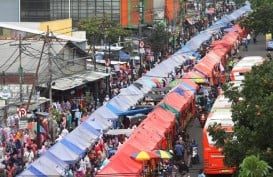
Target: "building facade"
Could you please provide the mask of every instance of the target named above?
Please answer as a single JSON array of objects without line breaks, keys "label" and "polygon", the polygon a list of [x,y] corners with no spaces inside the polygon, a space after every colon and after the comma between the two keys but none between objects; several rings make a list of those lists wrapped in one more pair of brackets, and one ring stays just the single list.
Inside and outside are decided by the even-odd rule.
[{"label": "building facade", "polygon": [[0,0],[0,5],[1,3],[0,10],[0,21],[3,22],[19,22],[20,20],[20,6],[18,2],[18,0]]}]

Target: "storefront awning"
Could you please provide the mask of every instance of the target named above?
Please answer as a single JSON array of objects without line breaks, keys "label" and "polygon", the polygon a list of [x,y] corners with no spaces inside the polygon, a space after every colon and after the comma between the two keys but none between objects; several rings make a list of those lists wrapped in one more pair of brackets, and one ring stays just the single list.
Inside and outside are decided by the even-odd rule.
[{"label": "storefront awning", "polygon": [[[65,77],[53,80],[52,83],[52,89],[64,91],[67,90],[72,89],[79,86],[83,85],[89,82],[95,81],[110,75],[106,73],[98,72],[86,71],[85,73],[73,75],[68,77]],[[47,84],[42,84],[38,86],[46,88],[48,87]]]}]

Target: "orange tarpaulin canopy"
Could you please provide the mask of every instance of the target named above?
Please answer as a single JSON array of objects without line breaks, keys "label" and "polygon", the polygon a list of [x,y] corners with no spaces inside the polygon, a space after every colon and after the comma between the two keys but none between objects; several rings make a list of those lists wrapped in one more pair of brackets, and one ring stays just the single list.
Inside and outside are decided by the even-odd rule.
[{"label": "orange tarpaulin canopy", "polygon": [[180,81],[185,83],[192,87],[193,88],[197,91],[199,88],[199,87],[193,80],[189,79],[182,79],[184,78],[180,79]]},{"label": "orange tarpaulin canopy", "polygon": [[243,36],[245,32],[244,31],[240,26],[239,24],[235,24],[234,27],[239,33],[241,37],[242,36]]},{"label": "orange tarpaulin canopy", "polygon": [[221,61],[216,61],[215,58],[213,58],[209,56],[205,56],[203,59],[201,59],[199,63],[194,66],[194,70],[195,69],[200,72],[204,74],[207,77],[212,77],[213,73],[214,68],[215,70],[215,66],[217,66],[220,62]]},{"label": "orange tarpaulin canopy", "polygon": [[176,109],[177,111],[182,112],[188,105],[188,99],[190,99],[190,97],[188,96],[182,96],[177,93],[173,92],[169,94],[162,100],[162,103],[165,103]]},{"label": "orange tarpaulin canopy", "polygon": [[213,53],[214,54],[221,58],[221,61],[224,62],[224,58],[225,59],[227,54],[230,50],[230,49],[218,46],[214,47],[209,53]]}]

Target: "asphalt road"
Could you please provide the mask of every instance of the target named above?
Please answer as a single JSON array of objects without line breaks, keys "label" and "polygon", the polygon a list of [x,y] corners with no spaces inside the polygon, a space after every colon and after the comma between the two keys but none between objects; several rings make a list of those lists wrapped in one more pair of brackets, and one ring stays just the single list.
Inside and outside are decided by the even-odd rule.
[{"label": "asphalt road", "polygon": [[[190,174],[189,172],[190,177],[197,177],[198,175],[198,171],[203,168],[202,159],[203,159],[202,148],[203,150],[202,137],[202,131],[203,129],[201,127],[198,119],[192,119],[189,123],[187,127],[187,131],[189,134],[191,139],[195,139],[199,146],[199,154],[201,162],[200,164],[194,164],[193,167],[190,168]],[[252,39],[248,47],[248,51],[245,51],[242,45],[239,50],[239,55],[243,57],[248,56],[264,56],[265,58],[267,51],[266,53],[265,46],[265,36],[261,35],[260,34],[257,38],[257,41],[255,45],[253,42],[253,40]]]}]

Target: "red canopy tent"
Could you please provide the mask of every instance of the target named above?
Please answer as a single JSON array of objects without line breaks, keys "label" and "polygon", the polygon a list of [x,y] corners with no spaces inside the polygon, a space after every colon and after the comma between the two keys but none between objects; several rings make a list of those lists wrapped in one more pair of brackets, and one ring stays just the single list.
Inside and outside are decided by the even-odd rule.
[{"label": "red canopy tent", "polygon": [[217,45],[208,53],[213,54],[221,58],[221,62],[223,66],[225,66],[227,62],[226,59],[228,58],[226,57],[227,53],[231,50],[228,48],[223,47],[220,43],[219,45]]},{"label": "red canopy tent", "polygon": [[213,70],[211,66],[209,64],[208,66],[206,62],[202,62],[202,59],[199,63],[194,66],[194,69],[204,75],[204,76],[209,78],[213,76],[212,70]]},{"label": "red canopy tent", "polygon": [[190,97],[185,96],[185,97],[178,94],[178,93],[173,92],[169,94],[161,101],[161,103],[165,103],[176,109],[177,111],[182,112],[188,105],[188,101],[186,100]]},{"label": "red canopy tent", "polygon": [[238,32],[239,33],[241,37],[245,37],[246,33],[246,31],[241,28],[239,24],[235,24],[234,27]]},{"label": "red canopy tent", "polygon": [[182,82],[185,83],[197,91],[199,88],[198,84],[196,84],[193,80],[189,79],[182,78],[181,80],[180,78],[181,84]]},{"label": "red canopy tent", "polygon": [[131,157],[129,156],[135,152],[139,151],[139,149],[131,144],[126,142],[116,153],[110,160],[110,162],[97,174],[100,175],[110,175],[115,176],[119,174],[126,176],[125,174],[135,174],[137,177],[142,170],[143,166],[143,164],[142,163],[131,158]]}]

